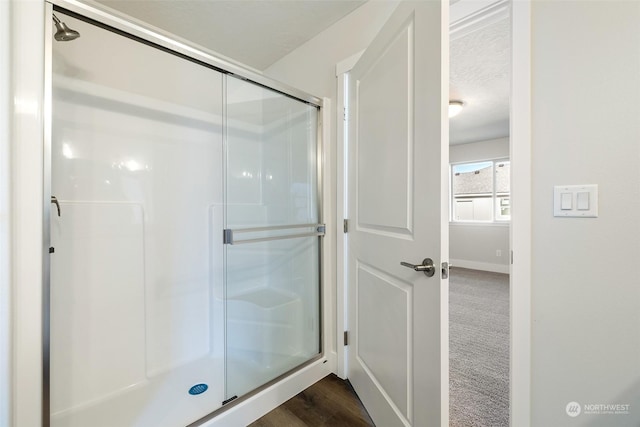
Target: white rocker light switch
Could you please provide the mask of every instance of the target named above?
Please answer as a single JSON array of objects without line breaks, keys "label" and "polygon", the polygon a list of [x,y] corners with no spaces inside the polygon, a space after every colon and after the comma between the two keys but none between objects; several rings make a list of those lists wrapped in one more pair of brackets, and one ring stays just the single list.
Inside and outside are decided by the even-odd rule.
[{"label": "white rocker light switch", "polygon": [[554,217],[573,217],[594,218],[598,216],[598,185],[573,185],[567,186],[563,185],[554,187]]},{"label": "white rocker light switch", "polygon": [[577,195],[577,209],[582,211],[586,210],[589,210],[590,200],[590,196],[589,192],[578,192]]},{"label": "white rocker light switch", "polygon": [[568,192],[566,193],[562,193],[561,196],[561,210],[571,210],[572,208],[572,204],[573,194]]}]

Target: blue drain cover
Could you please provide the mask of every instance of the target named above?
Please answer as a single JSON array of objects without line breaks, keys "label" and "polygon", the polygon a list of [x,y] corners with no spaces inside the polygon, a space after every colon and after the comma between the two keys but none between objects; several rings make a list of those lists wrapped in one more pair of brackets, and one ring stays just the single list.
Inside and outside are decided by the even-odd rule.
[{"label": "blue drain cover", "polygon": [[203,393],[208,390],[208,386],[209,385],[201,383],[203,384],[197,384],[193,386],[189,389],[189,394],[194,395],[198,395]]}]

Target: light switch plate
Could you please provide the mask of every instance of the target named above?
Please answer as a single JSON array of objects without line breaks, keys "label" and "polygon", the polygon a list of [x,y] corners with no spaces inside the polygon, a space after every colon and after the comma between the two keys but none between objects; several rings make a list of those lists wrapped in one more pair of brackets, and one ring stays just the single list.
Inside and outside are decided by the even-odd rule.
[{"label": "light switch plate", "polygon": [[[598,186],[594,184],[588,185],[563,185],[554,187],[554,216],[559,217],[573,217],[594,218],[598,216]],[[570,194],[571,200],[569,204],[567,193]]]}]

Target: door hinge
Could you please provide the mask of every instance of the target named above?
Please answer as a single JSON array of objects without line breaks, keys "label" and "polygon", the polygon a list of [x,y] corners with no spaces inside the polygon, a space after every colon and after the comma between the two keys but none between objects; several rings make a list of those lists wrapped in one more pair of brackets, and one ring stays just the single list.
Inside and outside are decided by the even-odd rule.
[{"label": "door hinge", "polygon": [[55,252],[55,248],[54,247],[50,247],[49,250],[49,254],[51,254]]},{"label": "door hinge", "polygon": [[345,121],[346,123],[347,119],[347,108],[344,108],[343,111],[343,121]]},{"label": "door hinge", "polygon": [[343,222],[343,231],[344,233],[348,233],[348,219],[344,219]]},{"label": "door hinge", "polygon": [[349,336],[348,331],[344,331],[344,346],[348,346],[349,344],[349,339],[348,341]]},{"label": "door hinge", "polygon": [[513,264],[513,250],[511,250],[510,253],[510,263]]}]

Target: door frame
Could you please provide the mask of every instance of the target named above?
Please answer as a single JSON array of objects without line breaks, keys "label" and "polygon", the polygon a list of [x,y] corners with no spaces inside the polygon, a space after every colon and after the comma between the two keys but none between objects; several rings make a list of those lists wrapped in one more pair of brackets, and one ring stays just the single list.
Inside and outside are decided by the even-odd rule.
[{"label": "door frame", "polygon": [[337,94],[336,107],[336,213],[336,296],[336,332],[334,336],[338,337],[336,345],[337,359],[337,365],[336,374],[341,378],[346,379],[348,371],[348,346],[344,337],[344,331],[348,331],[348,279],[346,266],[348,253],[345,235],[348,201],[348,172],[346,151],[348,147],[346,143],[348,130],[347,123],[347,92],[348,74],[364,52],[363,50],[336,64]]},{"label": "door frame", "polygon": [[510,425],[528,427],[531,422],[531,284],[532,262],[532,194],[531,119],[531,69],[532,65],[531,54],[531,0],[511,0],[511,100],[510,123],[510,159],[512,167],[511,188],[512,217],[510,231],[511,260],[510,285]]},{"label": "door frame", "polygon": [[[531,224],[531,84],[531,0],[510,0],[511,28],[511,52],[510,161],[513,166],[511,179],[512,197],[512,218],[510,228],[511,264],[510,269],[510,426],[529,427],[531,422]],[[349,72],[364,51],[362,51],[336,64],[336,192],[337,225],[336,230],[336,327],[337,375],[344,379],[348,378],[348,346],[341,337],[348,329],[348,289],[347,282],[345,234],[339,225],[347,216],[347,194],[346,131],[346,82]],[[457,5],[466,7],[474,0],[460,0]],[[484,7],[495,5],[495,1],[483,2]]]}]

